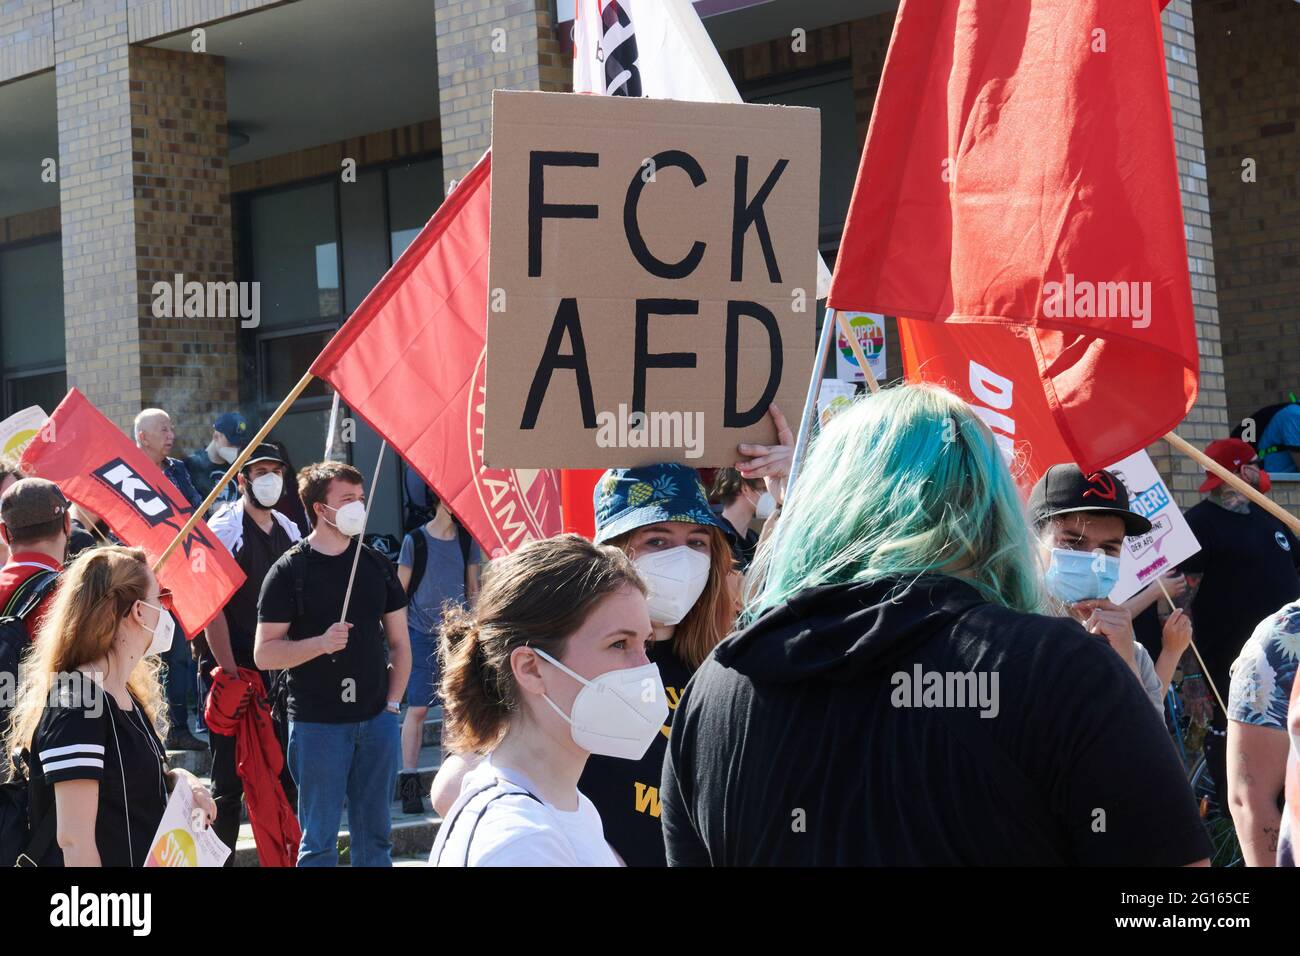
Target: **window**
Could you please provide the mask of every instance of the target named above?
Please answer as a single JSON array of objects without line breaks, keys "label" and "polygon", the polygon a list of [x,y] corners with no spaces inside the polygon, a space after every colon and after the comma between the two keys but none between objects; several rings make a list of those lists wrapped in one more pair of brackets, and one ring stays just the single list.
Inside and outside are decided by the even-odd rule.
[{"label": "window", "polygon": [[[264,421],[296,384],[341,324],[359,305],[423,227],[443,199],[441,160],[434,158],[359,171],[356,182],[321,181],[245,196],[239,204],[241,234],[246,252],[241,278],[261,282],[262,321],[259,327],[244,334],[241,395]],[[323,455],[332,392],[324,382],[313,381],[273,430],[276,438],[284,442],[295,465],[318,461]],[[380,487],[374,490],[370,531],[400,531],[400,469],[391,453],[381,473]],[[370,478],[380,440],[358,420],[356,442],[347,449],[348,458]]]},{"label": "window", "polygon": [[49,413],[64,398],[66,387],[61,242],[58,238],[0,247],[0,354],[3,358],[3,394],[1,398],[4,417],[35,403]]}]

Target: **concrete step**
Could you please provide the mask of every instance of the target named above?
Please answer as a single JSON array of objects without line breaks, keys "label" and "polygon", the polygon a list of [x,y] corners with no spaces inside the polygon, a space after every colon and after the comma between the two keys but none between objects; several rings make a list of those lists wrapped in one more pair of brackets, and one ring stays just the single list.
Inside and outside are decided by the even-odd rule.
[{"label": "concrete step", "polygon": [[[426,806],[429,806],[429,793],[434,779],[441,765],[443,755],[440,746],[423,747],[419,755],[418,772],[420,779],[420,791]],[[242,827],[248,829],[247,805],[245,801],[240,802],[240,818]],[[400,791],[395,787],[393,798],[395,812],[400,810]],[[206,776],[200,776],[201,782],[211,790],[212,780]],[[251,828],[248,832],[251,838]]]},{"label": "concrete step", "polygon": [[[407,814],[401,812],[400,803],[395,802],[392,808],[392,823],[391,836],[394,865],[424,865],[432,848],[441,820],[435,813]],[[234,854],[236,867],[254,867],[259,866],[255,841],[249,824],[245,823],[241,826],[240,834]],[[340,865],[350,865],[350,837],[346,825],[346,814],[341,821],[338,841]]]}]

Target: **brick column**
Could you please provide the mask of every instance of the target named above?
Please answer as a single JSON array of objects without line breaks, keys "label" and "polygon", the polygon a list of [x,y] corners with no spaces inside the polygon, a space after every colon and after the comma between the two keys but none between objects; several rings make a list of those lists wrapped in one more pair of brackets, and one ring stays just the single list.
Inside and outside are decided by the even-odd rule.
[{"label": "brick column", "polygon": [[129,45],[127,0],[57,0],[54,10],[63,270],[68,380],[125,430],[140,408],[156,405],[171,411],[178,433],[178,450],[204,438],[215,412],[236,407],[237,396],[235,350],[238,318],[154,318],[152,284],[181,272],[186,281],[228,281],[234,279],[226,138],[225,73],[220,58]]},{"label": "brick column", "polygon": [[145,402],[171,411],[179,447],[205,443],[215,417],[238,406],[236,347],[240,316],[154,317],[152,288],[157,281],[172,283],[178,273],[187,281],[226,283],[235,280],[227,141],[225,61],[219,57],[133,45],[130,49],[130,97],[134,171],[135,267],[139,330],[139,374]]},{"label": "brick column", "polygon": [[[1229,430],[1215,278],[1199,85],[1190,0],[1174,0],[1163,12],[1164,37],[1178,168],[1182,192],[1193,300],[1200,353],[1201,372],[1198,401],[1178,430],[1182,437],[1203,449],[1213,439],[1226,436]],[[1148,451],[1182,507],[1187,508],[1202,498],[1197,489],[1205,473],[1199,466],[1160,441]]]},{"label": "brick column", "polygon": [[549,0],[434,0],[436,25],[444,183],[463,177],[489,146],[492,89],[564,91],[571,89],[571,61],[564,57],[555,38]]},{"label": "brick column", "polygon": [[93,4],[69,0],[55,0],[54,36],[59,143],[60,207],[68,380],[119,425],[127,426],[142,406],[143,396],[139,372],[139,332],[136,317],[135,234],[127,29],[127,0],[101,0]]}]

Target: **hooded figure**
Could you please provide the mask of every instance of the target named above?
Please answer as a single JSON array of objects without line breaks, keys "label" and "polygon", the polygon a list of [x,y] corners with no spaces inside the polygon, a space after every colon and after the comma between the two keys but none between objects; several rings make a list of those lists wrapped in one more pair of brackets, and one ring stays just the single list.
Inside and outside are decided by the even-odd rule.
[{"label": "hooded figure", "polygon": [[904,386],[861,400],[821,433],[772,539],[759,548],[745,629],[722,642],[697,671],[678,707],[660,788],[669,865],[1180,865],[1204,861],[1211,851],[1195,803],[1165,729],[1116,654],[1075,622],[1039,615],[1042,602],[1028,529],[1014,483],[988,429],[960,399],[935,386]]}]

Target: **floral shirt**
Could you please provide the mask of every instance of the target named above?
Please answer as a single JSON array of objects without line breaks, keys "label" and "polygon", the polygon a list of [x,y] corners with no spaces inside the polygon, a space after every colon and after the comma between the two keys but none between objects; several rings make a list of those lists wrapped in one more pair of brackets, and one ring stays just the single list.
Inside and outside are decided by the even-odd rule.
[{"label": "floral shirt", "polygon": [[1300,655],[1300,600],[1284,606],[1257,626],[1233,665],[1227,717],[1238,722],[1286,731],[1287,712]]}]

